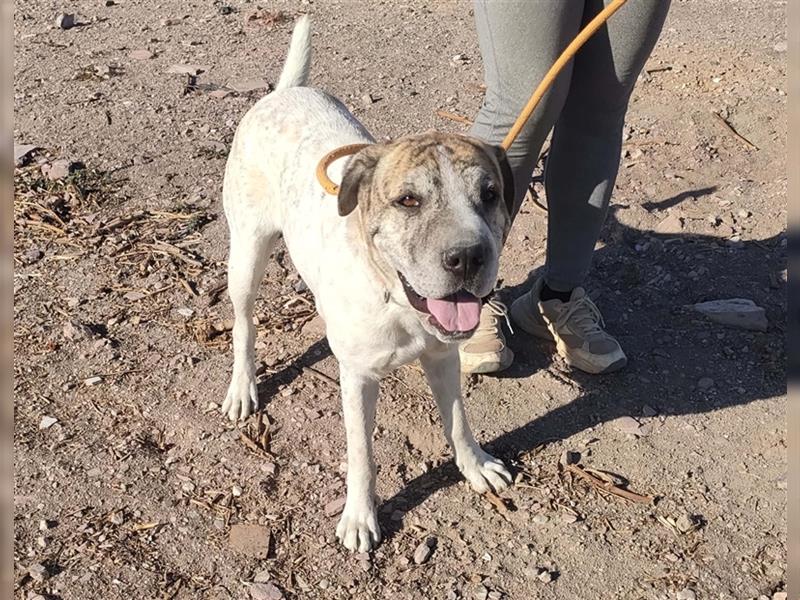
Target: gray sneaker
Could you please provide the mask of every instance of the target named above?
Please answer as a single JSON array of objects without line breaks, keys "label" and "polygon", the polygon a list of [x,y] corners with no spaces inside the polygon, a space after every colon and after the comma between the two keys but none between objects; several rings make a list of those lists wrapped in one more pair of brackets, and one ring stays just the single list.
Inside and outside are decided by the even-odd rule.
[{"label": "gray sneaker", "polygon": [[507,347],[505,337],[502,330],[502,322],[507,320],[507,308],[503,303],[496,300],[490,300],[483,305],[481,312],[479,326],[471,338],[461,344],[459,350],[462,373],[490,373],[504,370],[512,364],[514,356],[512,350]]},{"label": "gray sneaker", "polygon": [[555,299],[543,302],[539,300],[544,281],[541,277],[536,282],[531,290],[513,302],[510,311],[510,315],[515,324],[527,332],[541,338],[556,342],[557,352],[571,365],[586,372],[594,374],[608,373],[626,366],[627,359],[618,342],[603,329],[604,321],[599,310],[581,287],[575,288],[568,303]]}]

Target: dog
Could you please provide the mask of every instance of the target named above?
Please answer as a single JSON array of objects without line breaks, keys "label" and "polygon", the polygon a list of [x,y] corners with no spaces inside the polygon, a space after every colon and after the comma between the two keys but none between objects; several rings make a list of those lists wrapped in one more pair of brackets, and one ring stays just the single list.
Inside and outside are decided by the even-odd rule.
[{"label": "dog", "polygon": [[[235,134],[224,175],[223,202],[230,233],[228,288],[234,311],[232,377],[222,410],[231,420],[247,418],[258,406],[254,360],[255,327],[252,322],[254,302],[267,260],[281,235],[297,269],[314,296],[317,311],[325,323],[328,342],[338,363],[347,445],[347,499],[335,534],[349,551],[370,551],[381,539],[374,498],[375,476],[372,441],[380,379],[399,367],[419,359],[439,410],[446,438],[454,453],[458,468],[478,493],[505,488],[512,480],[504,464],[481,449],[470,430],[461,396],[458,345],[478,327],[482,300],[491,293],[496,282],[499,256],[512,219],[513,183],[505,151],[464,135],[429,132],[379,144],[338,99],[307,85],[311,51],[310,19],[303,15],[295,25],[286,62],[275,91],[258,101],[243,117]],[[333,148],[356,143],[370,144],[356,154],[331,166],[331,179],[341,181],[338,197],[326,194],[314,174],[320,159]]]}]

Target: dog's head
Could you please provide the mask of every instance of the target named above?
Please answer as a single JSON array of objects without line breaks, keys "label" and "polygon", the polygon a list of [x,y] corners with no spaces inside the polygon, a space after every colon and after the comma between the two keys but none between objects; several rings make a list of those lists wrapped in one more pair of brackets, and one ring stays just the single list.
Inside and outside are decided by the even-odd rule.
[{"label": "dog's head", "polygon": [[491,293],[496,281],[500,251],[510,226],[514,195],[512,176],[505,153],[502,149],[465,136],[433,132],[400,138],[392,143],[369,145],[350,159],[345,169],[338,197],[339,214],[345,216],[358,207],[365,240],[378,251],[383,262],[397,274],[409,303],[417,312],[426,329],[443,341],[455,341],[469,336],[478,326],[481,299]]}]

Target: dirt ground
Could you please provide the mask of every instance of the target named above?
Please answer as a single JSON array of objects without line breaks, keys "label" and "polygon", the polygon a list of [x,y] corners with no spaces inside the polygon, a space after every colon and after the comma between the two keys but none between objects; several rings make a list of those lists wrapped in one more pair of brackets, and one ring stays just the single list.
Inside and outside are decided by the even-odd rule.
[{"label": "dirt ground", "polygon": [[[278,77],[295,16],[310,12],[315,27],[312,83],[339,96],[378,138],[435,128],[463,132],[467,125],[436,115],[441,110],[471,118],[481,103],[482,69],[469,2],[438,2],[90,0],[68,3],[18,0],[15,17],[15,143],[39,146],[15,172],[15,598],[78,600],[280,598],[784,599],[786,559],[785,297],[786,277],[785,0],[675,0],[661,39],[631,101],[619,179],[588,287],[630,358],[627,369],[601,378],[570,372],[548,345],[519,332],[509,338],[518,360],[505,374],[464,379],[467,409],[480,441],[514,467],[518,478],[502,510],[469,489],[455,468],[420,370],[409,365],[384,382],[375,433],[381,524],[386,539],[372,556],[347,554],[334,540],[336,502],[344,495],[344,439],[334,361],[309,296],[282,250],[271,263],[256,308],[263,412],[237,428],[218,414],[229,378],[231,309],[225,293],[226,226],[219,199],[226,153],[239,119]],[[544,260],[546,214],[528,203],[515,224],[502,260],[503,296],[513,299]],[[686,307],[698,301],[747,297],[767,311],[766,333],[715,325]],[[558,465],[566,451],[578,452],[581,467],[619,474],[633,491],[658,497],[654,505],[629,502],[598,490]],[[54,26],[58,13],[77,13],[78,26],[64,30]],[[431,557],[417,565],[414,550],[433,537]],[[169,71],[182,63],[204,68],[197,77]]]}]

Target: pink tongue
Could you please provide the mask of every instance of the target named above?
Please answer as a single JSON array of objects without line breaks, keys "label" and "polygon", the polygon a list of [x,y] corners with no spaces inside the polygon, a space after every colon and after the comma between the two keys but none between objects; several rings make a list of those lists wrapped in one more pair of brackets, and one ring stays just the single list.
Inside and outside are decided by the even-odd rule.
[{"label": "pink tongue", "polygon": [[477,327],[480,317],[481,303],[479,299],[465,291],[461,291],[442,299],[427,298],[427,308],[441,326],[449,332],[460,332],[469,331]]}]

